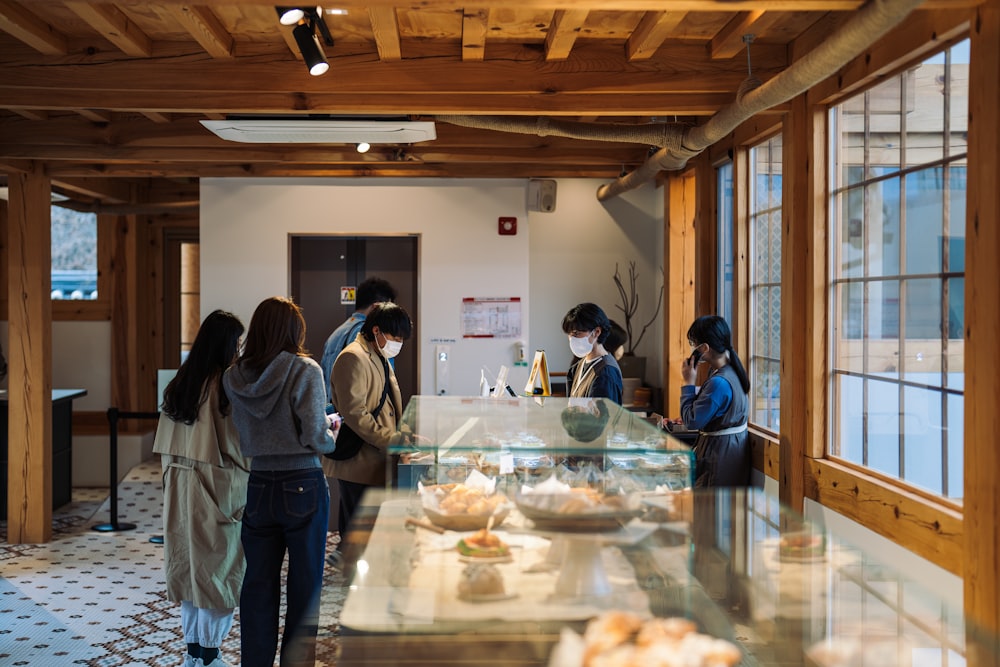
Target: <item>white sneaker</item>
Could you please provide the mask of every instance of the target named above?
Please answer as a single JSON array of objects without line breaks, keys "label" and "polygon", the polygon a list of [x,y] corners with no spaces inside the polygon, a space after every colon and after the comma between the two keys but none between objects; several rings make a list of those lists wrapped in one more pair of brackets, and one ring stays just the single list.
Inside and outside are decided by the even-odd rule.
[{"label": "white sneaker", "polygon": [[181,667],[201,667],[201,663],[200,659],[195,658],[189,654],[185,654],[183,663]]},{"label": "white sneaker", "polygon": [[219,654],[212,662],[207,665],[203,663],[201,659],[198,659],[197,663],[197,667],[230,667],[230,665],[224,661]]}]

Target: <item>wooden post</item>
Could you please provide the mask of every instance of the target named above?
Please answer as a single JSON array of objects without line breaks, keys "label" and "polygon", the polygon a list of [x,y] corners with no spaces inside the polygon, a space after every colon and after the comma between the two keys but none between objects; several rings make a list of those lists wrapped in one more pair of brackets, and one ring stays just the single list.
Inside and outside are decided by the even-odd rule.
[{"label": "wooden post", "polygon": [[695,315],[695,220],[696,194],[694,169],[680,174],[671,174],[667,181],[665,208],[667,212],[665,239],[665,301],[664,349],[665,357],[664,399],[665,416],[676,417],[680,415],[679,403],[681,380],[681,364],[689,352],[686,333]]},{"label": "wooden post", "polygon": [[48,542],[52,534],[52,431],[51,276],[51,182],[37,171],[10,175],[8,296],[9,310],[9,384],[8,469],[8,542],[14,544]]},{"label": "wooden post", "polygon": [[997,409],[997,398],[1000,394],[1000,347],[996,344],[1000,323],[1000,192],[997,180],[1000,164],[1000,0],[990,0],[976,8],[972,24],[970,54],[965,298],[964,505],[964,597],[968,666],[995,665],[1000,651],[1000,574],[996,563],[1000,549],[1000,496],[997,491],[1000,450],[995,442],[1000,429],[1000,413]]},{"label": "wooden post", "polygon": [[781,329],[780,461],[779,496],[783,503],[799,512],[803,509],[806,470],[805,457],[822,458],[824,450],[825,427],[826,271],[826,218],[823,198],[826,191],[822,117],[804,95],[794,99],[784,125],[782,162],[783,190],[781,268],[782,272]]}]

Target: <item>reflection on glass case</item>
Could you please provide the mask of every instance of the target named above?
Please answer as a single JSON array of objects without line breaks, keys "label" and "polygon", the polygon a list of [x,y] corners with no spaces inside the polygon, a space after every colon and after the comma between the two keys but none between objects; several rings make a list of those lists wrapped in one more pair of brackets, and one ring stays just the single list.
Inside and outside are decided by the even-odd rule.
[{"label": "reflection on glass case", "polygon": [[400,456],[396,478],[399,488],[415,488],[419,485],[465,484],[474,471],[495,481],[493,490],[514,499],[525,486],[534,487],[552,478],[572,488],[585,487],[617,495],[657,490],[680,490],[692,487],[693,451],[638,415],[608,400],[541,397],[505,398],[475,398],[414,396],[403,414],[402,423],[421,438],[417,450],[400,446],[389,451]]}]

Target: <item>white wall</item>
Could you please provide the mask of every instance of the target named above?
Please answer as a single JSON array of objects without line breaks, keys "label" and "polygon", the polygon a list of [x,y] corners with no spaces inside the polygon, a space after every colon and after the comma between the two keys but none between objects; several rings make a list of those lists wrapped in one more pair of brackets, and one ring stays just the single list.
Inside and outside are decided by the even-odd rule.
[{"label": "white wall", "polygon": [[[110,406],[111,364],[111,325],[108,321],[96,322],[60,321],[52,324],[52,387],[58,389],[82,388],[87,390],[87,396],[73,400],[74,411],[104,411]],[[8,340],[8,322],[4,321],[0,323],[0,344],[8,358],[10,351]],[[4,379],[0,388],[6,389],[8,380]]]},{"label": "white wall", "polygon": [[[227,308],[248,322],[256,305],[266,296],[289,294],[289,236],[301,234],[419,234],[419,307],[414,317],[419,326],[420,394],[434,394],[433,340],[452,339],[450,394],[469,395],[478,392],[479,368],[484,364],[496,372],[500,365],[511,367],[511,385],[519,391],[527,381],[527,368],[513,368],[515,340],[461,339],[460,317],[462,297],[520,297],[522,301],[522,334],[531,358],[533,349],[547,349],[550,370],[565,370],[571,358],[560,323],[567,310],[580,301],[595,301],[615,318],[616,291],[612,279],[616,262],[627,271],[627,262],[636,260],[640,276],[640,294],[648,294],[650,303],[639,312],[649,318],[660,283],[659,261],[662,245],[658,192],[649,185],[606,207],[595,199],[599,180],[559,180],[555,213],[530,213],[526,210],[527,180],[439,180],[203,179],[201,188],[200,256],[202,317],[216,308]],[[496,220],[503,215],[518,218],[517,236],[499,236]],[[658,361],[658,333],[651,327],[641,347]]]}]

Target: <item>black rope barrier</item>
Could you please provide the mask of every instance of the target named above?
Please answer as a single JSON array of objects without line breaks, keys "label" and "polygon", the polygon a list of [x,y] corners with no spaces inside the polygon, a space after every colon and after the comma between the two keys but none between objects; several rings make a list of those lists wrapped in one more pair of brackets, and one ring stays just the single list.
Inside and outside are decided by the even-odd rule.
[{"label": "black rope barrier", "polygon": [[[116,532],[136,529],[136,524],[119,522],[118,513],[118,425],[119,419],[159,419],[159,412],[120,412],[117,407],[112,407],[107,410],[107,416],[109,424],[109,456],[110,512],[110,522],[94,525],[92,529],[99,532]],[[159,542],[162,543],[162,535]]]}]

